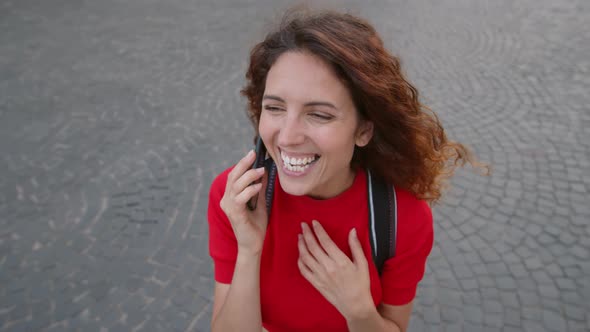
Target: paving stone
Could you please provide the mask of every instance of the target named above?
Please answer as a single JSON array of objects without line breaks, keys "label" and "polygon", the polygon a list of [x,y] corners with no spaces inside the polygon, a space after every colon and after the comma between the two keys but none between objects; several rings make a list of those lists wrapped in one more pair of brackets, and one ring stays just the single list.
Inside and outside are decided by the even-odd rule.
[{"label": "paving stone", "polygon": [[567,327],[566,321],[563,319],[561,315],[556,313],[552,311],[545,310],[543,313],[543,323],[544,327],[551,331],[565,331]]},{"label": "paving stone", "polygon": [[581,296],[579,291],[562,291],[561,293],[561,297],[567,304],[582,305],[584,304],[582,303],[586,303]]},{"label": "paving stone", "polygon": [[506,310],[504,313],[504,323],[508,326],[515,327],[519,327],[521,326],[521,322],[520,311],[514,310]]},{"label": "paving stone", "polygon": [[471,290],[476,289],[478,288],[478,284],[476,280],[474,279],[462,279],[460,282],[462,288],[466,290]]},{"label": "paving stone", "polygon": [[588,315],[586,311],[582,308],[577,306],[568,305],[566,306],[565,307],[565,313],[566,317],[579,321],[583,321],[586,320]]},{"label": "paving stone", "polygon": [[494,251],[490,250],[485,250],[480,253],[482,258],[484,262],[489,263],[491,263],[501,261],[501,257]]},{"label": "paving stone", "polygon": [[483,308],[486,315],[489,313],[501,313],[503,312],[503,308],[501,302],[497,301],[488,301],[484,300],[483,304]]},{"label": "paving stone", "polygon": [[6,330],[7,329],[11,331],[32,331],[35,326],[34,322],[31,320],[21,320],[19,321],[11,322],[10,324],[6,326]]},{"label": "paving stone", "polygon": [[196,321],[195,328],[199,331],[208,331],[210,330],[211,322],[211,316],[210,312],[207,312],[207,314],[202,315],[201,318]]},{"label": "paving stone", "polygon": [[578,258],[582,260],[587,260],[590,256],[589,252],[587,249],[577,245],[575,245],[571,248],[570,249],[572,254]]},{"label": "paving stone", "polygon": [[473,263],[475,264],[470,264],[470,266],[473,272],[478,276],[487,276],[489,273],[487,268],[485,264],[481,263]]},{"label": "paving stone", "polygon": [[9,315],[10,321],[16,321],[25,319],[30,313],[29,314],[29,309],[27,306],[23,305],[16,305],[11,311],[10,309]]},{"label": "paving stone", "polygon": [[553,280],[545,271],[541,270],[537,271],[534,271],[532,274],[533,279],[538,283],[541,284],[554,284]]},{"label": "paving stone", "polygon": [[[124,5],[107,3],[68,5],[53,3],[6,2],[0,42],[0,106],[1,158],[0,205],[0,222],[0,324],[1,330],[94,331],[185,331],[198,314],[193,330],[208,331],[211,313],[213,271],[208,252],[206,213],[209,185],[218,173],[233,164],[251,144],[252,128],[242,111],[246,100],[238,95],[244,83],[244,63],[252,46],[251,31],[263,30],[263,17],[273,17],[286,2],[259,1],[245,6],[222,0],[200,2],[198,6],[186,0],[173,0],[163,11],[159,4],[128,0]],[[582,0],[567,1],[503,2],[501,6],[453,5],[436,2],[393,4],[378,0],[367,4],[355,1],[345,3],[374,23],[395,52],[399,52],[405,69],[424,100],[439,116],[450,138],[469,145],[477,157],[490,164],[494,172],[488,178],[458,169],[447,197],[434,207],[436,243],[415,303],[412,325],[414,331],[590,331],[588,305],[590,296],[590,206],[587,201],[590,183],[589,95],[590,83],[585,44],[589,34],[582,25],[590,10]]]},{"label": "paving stone", "polygon": [[448,323],[457,322],[461,320],[462,314],[458,309],[452,308],[448,308],[444,307],[440,309],[441,317],[443,321]]},{"label": "paving stone", "polygon": [[552,285],[540,285],[539,287],[539,291],[541,295],[541,296],[549,298],[555,299],[559,298],[560,294],[559,290],[556,287]]},{"label": "paving stone", "polygon": [[562,278],[557,278],[556,281],[557,287],[561,290],[574,290],[577,288],[575,283],[570,279]]},{"label": "paving stone", "polygon": [[547,265],[545,269],[550,276],[554,277],[558,277],[563,276],[563,271],[561,267],[557,264],[556,263],[552,263],[552,264]]},{"label": "paving stone", "polygon": [[490,275],[498,277],[499,276],[504,276],[509,274],[508,267],[507,269],[506,265],[502,262],[498,263],[495,263],[487,264]]},{"label": "paving stone", "polygon": [[483,313],[482,312],[479,308],[473,306],[464,308],[464,318],[467,322],[476,323],[482,322],[483,317]]},{"label": "paving stone", "polygon": [[510,326],[505,326],[503,330],[505,332],[513,332],[522,331],[521,329]]},{"label": "paving stone", "polygon": [[453,268],[453,270],[456,276],[461,279],[468,278],[472,278],[474,275],[470,268],[468,266],[464,265],[458,265]]},{"label": "paving stone", "polygon": [[520,303],[518,298],[518,294],[514,292],[510,291],[505,291],[500,294],[501,302],[502,303],[504,307],[511,308],[515,308],[520,307]]},{"label": "paving stone", "polygon": [[518,290],[518,295],[521,303],[526,306],[530,306],[538,304],[540,301],[539,295],[535,292],[528,291]]},{"label": "paving stone", "polygon": [[[441,303],[445,303],[445,307],[461,308],[463,305],[463,300],[461,294],[461,293],[452,290],[442,289],[438,292]],[[427,300],[424,304],[429,304]]]},{"label": "paving stone", "polygon": [[568,322],[568,331],[583,332],[587,331],[588,329],[588,325],[572,321],[570,322]]},{"label": "paving stone", "polygon": [[559,234],[559,241],[565,245],[569,246],[573,245],[576,241],[576,238],[569,233],[567,232],[561,232],[563,233]]},{"label": "paving stone", "polygon": [[512,252],[510,252],[502,256],[502,261],[508,264],[521,263],[521,258]]},{"label": "paving stone", "polygon": [[424,321],[429,324],[434,324],[432,323],[440,322],[441,318],[440,312],[439,311],[437,307],[428,307],[424,309],[423,314]]},{"label": "paving stone", "polygon": [[503,315],[501,314],[486,314],[484,317],[484,325],[486,326],[485,330],[491,330],[489,331],[495,330],[500,331],[501,329],[504,325],[503,319]]},{"label": "paving stone", "polygon": [[563,303],[558,299],[547,298],[543,298],[541,302],[542,307],[546,310],[557,312],[561,312],[563,309]]},{"label": "paving stone", "polygon": [[509,277],[501,277],[497,278],[497,284],[499,289],[504,290],[515,290],[517,286],[516,283],[513,278]]},{"label": "paving stone", "polygon": [[511,275],[517,278],[521,278],[526,277],[529,275],[529,271],[521,264],[513,264],[508,267],[510,271]]},{"label": "paving stone", "polygon": [[481,323],[477,323],[467,322],[464,325],[463,323],[464,331],[479,331],[483,329],[483,327]]},{"label": "paving stone", "polygon": [[542,310],[538,308],[535,308],[525,307],[523,308],[522,309],[521,316],[526,320],[541,321],[542,319]]},{"label": "paving stone", "polygon": [[478,277],[477,280],[478,284],[482,287],[494,287],[496,286],[496,282],[495,279],[492,278],[487,276],[481,276],[483,277]]}]

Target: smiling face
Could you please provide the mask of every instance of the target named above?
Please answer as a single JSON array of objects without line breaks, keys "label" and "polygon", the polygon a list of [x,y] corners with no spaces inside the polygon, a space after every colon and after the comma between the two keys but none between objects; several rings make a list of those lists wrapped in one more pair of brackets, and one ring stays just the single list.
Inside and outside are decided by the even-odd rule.
[{"label": "smiling face", "polygon": [[268,72],[262,104],[262,110],[259,123],[259,132],[267,148],[268,152],[277,165],[280,184],[284,191],[293,195],[307,195],[320,199],[334,197],[346,190],[354,182],[354,173],[350,167],[355,145],[363,146],[368,143],[372,135],[372,124],[360,120],[349,91],[328,65],[319,58],[306,52],[286,52],[280,56]]}]

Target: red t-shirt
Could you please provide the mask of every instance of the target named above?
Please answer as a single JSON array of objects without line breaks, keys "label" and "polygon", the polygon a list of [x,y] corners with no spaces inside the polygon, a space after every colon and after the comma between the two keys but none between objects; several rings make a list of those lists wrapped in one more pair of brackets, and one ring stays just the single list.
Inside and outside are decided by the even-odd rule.
[{"label": "red t-shirt", "polygon": [[[285,193],[276,178],[273,205],[262,254],[260,276],[262,321],[265,328],[271,332],[296,331],[348,331],[344,317],[301,275],[297,265],[298,255],[297,238],[301,231],[300,223],[318,220],[336,244],[348,257],[352,257],[347,236],[352,228],[356,228],[369,264],[372,297],[376,305],[382,302],[391,305],[401,305],[409,303],[415,296],[418,282],[423,278],[426,260],[433,246],[433,226],[431,210],[426,202],[416,199],[411,193],[396,188],[398,222],[397,229],[396,256],[386,261],[380,277],[373,262],[369,237],[366,175],[364,170],[359,170],[351,187],[336,197],[324,200],[318,200],[305,196],[295,196]],[[210,192],[208,216],[209,224],[209,246],[215,269],[215,281],[226,284],[231,283],[237,256],[237,243],[230,223],[219,204],[224,192],[230,167],[213,181]]]}]

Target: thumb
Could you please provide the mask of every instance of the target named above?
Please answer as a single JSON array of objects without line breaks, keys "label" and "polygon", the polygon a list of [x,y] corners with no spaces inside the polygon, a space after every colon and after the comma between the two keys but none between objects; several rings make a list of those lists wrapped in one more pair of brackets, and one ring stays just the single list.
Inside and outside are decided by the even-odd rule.
[{"label": "thumb", "polygon": [[358,236],[357,232],[354,227],[349,234],[349,243],[351,250],[354,264],[358,266],[364,267],[368,264]]}]

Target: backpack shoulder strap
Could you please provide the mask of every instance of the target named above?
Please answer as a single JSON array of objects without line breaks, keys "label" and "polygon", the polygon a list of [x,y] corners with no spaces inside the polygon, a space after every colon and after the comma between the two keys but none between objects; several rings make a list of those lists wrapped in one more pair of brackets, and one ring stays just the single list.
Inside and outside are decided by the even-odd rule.
[{"label": "backpack shoulder strap", "polygon": [[396,240],[397,232],[397,210],[394,186],[390,185],[367,170],[367,174],[369,222],[369,234],[374,261],[380,275],[385,261],[395,255]]},{"label": "backpack shoulder strap", "polygon": [[268,176],[268,180],[267,185],[265,191],[266,207],[267,211],[267,215],[270,219],[270,217],[272,206],[274,195],[275,180],[277,171],[276,165],[271,157],[265,160],[264,165],[266,169]]}]

